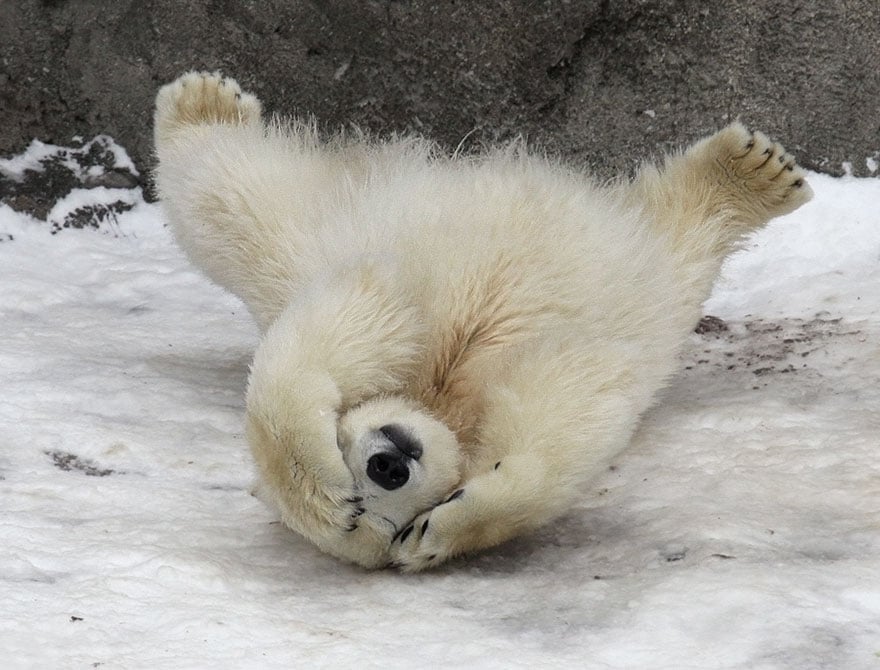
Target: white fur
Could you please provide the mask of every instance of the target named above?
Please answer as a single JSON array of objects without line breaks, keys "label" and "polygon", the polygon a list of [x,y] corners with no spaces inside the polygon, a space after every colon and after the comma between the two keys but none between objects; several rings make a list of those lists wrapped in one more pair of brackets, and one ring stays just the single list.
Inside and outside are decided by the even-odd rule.
[{"label": "white fur", "polygon": [[[695,324],[723,259],[745,234],[806,201],[811,193],[793,159],[761,135],[734,124],[656,167],[646,166],[634,182],[599,188],[586,176],[513,147],[475,158],[439,158],[430,144],[413,138],[378,143],[358,137],[321,142],[308,124],[261,123],[259,102],[219,75],[189,73],[159,91],[156,110],[157,184],[179,244],[209,277],[243,299],[264,333],[253,363],[247,396],[247,434],[264,484],[286,523],[331,554],[373,568],[393,563],[415,571],[506,540],[556,518],[627,443],[639,419],[676,365],[677,352]],[[417,436],[425,451],[404,488],[386,492],[364,476],[364,464],[381,440],[378,427],[398,423]]]}]

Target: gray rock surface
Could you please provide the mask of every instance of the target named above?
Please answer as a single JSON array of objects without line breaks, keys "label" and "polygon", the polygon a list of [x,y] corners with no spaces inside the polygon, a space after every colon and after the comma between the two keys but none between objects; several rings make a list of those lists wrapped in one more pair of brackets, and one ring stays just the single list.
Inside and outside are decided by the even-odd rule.
[{"label": "gray rock surface", "polygon": [[157,87],[189,69],[221,69],[258,94],[271,112],[309,111],[330,128],[351,122],[381,133],[415,129],[454,149],[460,142],[467,148],[524,133],[532,142],[606,175],[633,169],[639,161],[708,132],[737,117],[778,137],[808,167],[839,174],[847,161],[855,174],[871,174],[868,158],[880,156],[880,10],[877,0],[714,0],[575,0],[517,1],[241,0],[0,0],[0,156],[21,151],[33,137],[63,144],[74,135],[110,134],[146,169],[151,164],[151,107]]}]

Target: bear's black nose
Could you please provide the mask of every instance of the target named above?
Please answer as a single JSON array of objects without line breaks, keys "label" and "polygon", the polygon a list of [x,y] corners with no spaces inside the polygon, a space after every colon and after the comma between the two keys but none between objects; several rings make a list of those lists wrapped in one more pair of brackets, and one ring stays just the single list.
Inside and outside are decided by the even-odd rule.
[{"label": "bear's black nose", "polygon": [[423,451],[421,444],[406,431],[396,424],[390,424],[381,427],[379,430],[395,447],[405,455],[410,458],[417,461],[421,458]]},{"label": "bear's black nose", "polygon": [[376,453],[367,460],[367,474],[369,478],[383,488],[390,491],[401,487],[408,481],[410,473],[407,464],[408,457],[399,451]]},{"label": "bear's black nose", "polygon": [[386,490],[394,490],[406,484],[410,476],[409,461],[417,461],[421,458],[423,451],[421,444],[403,428],[395,424],[391,424],[380,427],[379,431],[388,443],[380,453],[375,454],[368,459],[367,466],[367,474],[370,479]]}]

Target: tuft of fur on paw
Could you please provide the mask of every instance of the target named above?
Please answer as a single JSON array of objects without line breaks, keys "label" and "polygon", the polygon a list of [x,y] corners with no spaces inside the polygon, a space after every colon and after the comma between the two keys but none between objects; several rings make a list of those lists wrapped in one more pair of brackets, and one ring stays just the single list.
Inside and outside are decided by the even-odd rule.
[{"label": "tuft of fur on paw", "polygon": [[262,107],[256,97],[243,91],[235,80],[216,73],[190,72],[161,88],[156,99],[155,129],[157,145],[172,138],[176,131],[186,126],[204,124],[249,124],[259,122]]}]

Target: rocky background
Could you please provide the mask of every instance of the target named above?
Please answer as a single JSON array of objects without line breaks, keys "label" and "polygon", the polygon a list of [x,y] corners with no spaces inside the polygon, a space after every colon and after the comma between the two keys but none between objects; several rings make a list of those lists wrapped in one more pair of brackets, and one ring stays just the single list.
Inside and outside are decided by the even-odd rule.
[{"label": "rocky background", "polygon": [[59,144],[105,132],[127,148],[144,175],[151,164],[151,109],[157,87],[191,68],[223,70],[259,95],[270,112],[310,112],[330,128],[351,122],[381,133],[415,129],[454,149],[525,134],[532,143],[606,175],[631,171],[641,160],[687,142],[738,117],[780,139],[807,167],[832,173],[876,174],[880,148],[880,4],[875,0],[488,0],[476,2],[449,0],[0,0],[0,156],[17,154],[34,138]]}]

